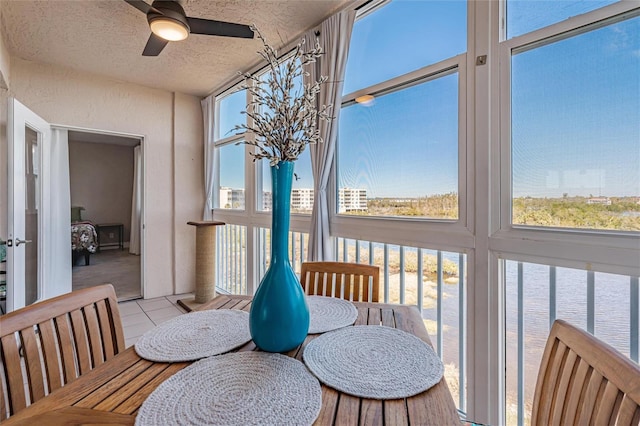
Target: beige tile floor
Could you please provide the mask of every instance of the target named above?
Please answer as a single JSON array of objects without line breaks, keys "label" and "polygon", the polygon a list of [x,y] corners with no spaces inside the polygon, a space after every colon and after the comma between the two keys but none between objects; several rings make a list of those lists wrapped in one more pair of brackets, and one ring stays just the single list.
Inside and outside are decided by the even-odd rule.
[{"label": "beige tile floor", "polygon": [[184,298],[193,297],[193,293],[190,293],[149,299],[141,299],[128,301],[119,303],[119,308],[123,326],[126,346],[128,347],[134,345],[138,338],[147,331],[152,329],[161,323],[165,321],[180,315],[186,312],[183,308],[177,305],[177,301]]}]

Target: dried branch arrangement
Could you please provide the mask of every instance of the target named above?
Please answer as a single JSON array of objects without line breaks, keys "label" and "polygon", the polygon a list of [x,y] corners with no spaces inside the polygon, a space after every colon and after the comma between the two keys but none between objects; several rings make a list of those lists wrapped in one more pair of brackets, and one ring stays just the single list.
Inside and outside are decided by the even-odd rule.
[{"label": "dried branch arrangement", "polygon": [[321,85],[327,81],[326,75],[311,84],[303,84],[303,77],[310,75],[304,70],[308,66],[312,66],[323,51],[317,42],[313,49],[305,52],[303,39],[294,49],[292,55],[283,62],[280,61],[276,50],[271,47],[263,36],[256,28],[251,27],[263,44],[263,49],[257,53],[269,64],[266,74],[256,75],[241,73],[246,79],[241,88],[249,91],[252,99],[243,113],[249,117],[248,123],[235,126],[233,130],[251,133],[255,136],[242,142],[256,147],[255,153],[250,153],[255,159],[268,159],[272,167],[280,161],[295,161],[304,150],[308,144],[323,143],[316,126],[319,120],[331,120],[330,112],[332,105],[317,105],[317,98]]}]

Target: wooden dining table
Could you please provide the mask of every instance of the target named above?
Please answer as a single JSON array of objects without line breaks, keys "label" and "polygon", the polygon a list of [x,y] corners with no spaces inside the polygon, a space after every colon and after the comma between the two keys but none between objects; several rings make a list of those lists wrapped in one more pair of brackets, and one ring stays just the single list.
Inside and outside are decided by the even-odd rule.
[{"label": "wooden dining table", "polygon": [[[117,356],[2,422],[6,426],[17,425],[134,424],[136,414],[147,397],[164,381],[191,363],[187,362],[173,363],[152,362],[139,357],[132,346]],[[444,378],[435,386],[417,395],[405,399],[379,400],[356,397],[322,385],[322,407],[314,425],[457,425],[461,423],[451,394]],[[403,330],[416,336],[431,345],[430,338],[417,308],[413,306],[354,302],[358,312],[356,325],[383,325]],[[220,295],[198,309],[235,309],[250,311],[251,296]],[[305,345],[318,335],[308,335],[302,345],[285,354],[301,361]],[[241,351],[257,350],[255,344],[251,341],[236,350]]]}]

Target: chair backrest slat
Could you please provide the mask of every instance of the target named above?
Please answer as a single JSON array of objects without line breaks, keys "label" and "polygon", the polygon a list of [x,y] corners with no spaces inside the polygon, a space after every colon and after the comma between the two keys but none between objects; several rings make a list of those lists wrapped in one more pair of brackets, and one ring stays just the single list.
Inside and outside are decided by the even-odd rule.
[{"label": "chair backrest slat", "polygon": [[104,361],[101,331],[99,326],[97,314],[94,306],[92,305],[86,307],[82,310],[84,314],[86,328],[89,339],[92,368],[102,364]]},{"label": "chair backrest slat", "polygon": [[574,424],[575,418],[578,413],[578,407],[580,406],[584,388],[588,382],[586,381],[590,366],[583,360],[578,360],[577,365],[571,386],[571,391],[569,392],[565,410],[565,420],[567,424]]},{"label": "chair backrest slat", "polygon": [[79,368],[79,375],[84,374],[91,370],[91,366],[88,337],[83,315],[79,308],[70,312],[70,317],[76,352]]},{"label": "chair backrest slat", "polygon": [[[1,337],[2,349],[2,358],[4,370],[4,376],[8,394],[7,396],[8,402],[7,407],[9,412],[13,413],[23,409],[27,406],[26,397],[24,390],[24,382],[27,380],[23,373],[23,368],[21,365],[21,358],[19,354],[19,348],[15,336],[12,334]],[[7,418],[5,411],[0,414],[0,419]],[[12,389],[19,389],[15,392],[12,392]],[[13,366],[10,368],[7,366]]]},{"label": "chair backrest slat", "polygon": [[28,387],[30,392],[30,400],[35,401],[40,399],[45,396],[43,372],[41,366],[37,338],[33,327],[29,327],[21,331],[22,351],[25,362],[28,383]]},{"label": "chair backrest slat", "polygon": [[2,383],[0,383],[0,420],[2,420],[6,417],[6,413],[10,412],[9,411],[8,406],[6,401],[7,397],[7,395],[5,391],[5,385],[4,387]]},{"label": "chair backrest slat", "polygon": [[562,419],[563,413],[565,412],[566,404],[565,398],[569,397],[570,382],[573,374],[573,370],[577,359],[577,354],[573,351],[567,348],[566,353],[567,353],[561,366],[561,372],[555,393],[554,409],[553,410],[551,419],[552,423],[556,419]]},{"label": "chair backrest slat", "polygon": [[604,388],[601,400],[595,405],[594,420],[594,424],[609,424],[611,418],[616,416],[617,412],[614,409],[618,396],[622,397],[622,394],[616,386],[610,382],[607,382]]},{"label": "chair backrest slat", "polygon": [[[117,354],[117,352],[114,348],[112,326],[113,322],[110,318],[110,314],[104,301],[102,300],[96,303],[96,307],[98,324],[102,338],[102,347],[104,351],[104,362]],[[120,323],[116,326],[121,329],[122,327]]]},{"label": "chair backrest slat", "polygon": [[62,385],[70,383],[76,379],[78,375],[78,368],[76,364],[76,360],[74,346],[74,341],[69,321],[69,316],[67,312],[65,314],[58,316],[54,319],[57,332],[58,346],[61,353],[60,361],[62,364],[62,368],[63,376],[61,380]]},{"label": "chair backrest slat", "polygon": [[586,388],[582,406],[577,408],[581,409],[578,419],[579,422],[587,423],[592,416],[595,403],[603,383],[603,375],[592,369],[587,388]]},{"label": "chair backrest slat", "polygon": [[358,301],[360,300],[367,301],[368,299],[361,294],[360,277],[353,274],[347,274],[347,281],[350,285],[352,293],[352,300]]},{"label": "chair backrest slat", "polygon": [[618,416],[618,422],[621,424],[640,424],[640,409],[631,398],[625,395],[621,404]]},{"label": "chair backrest slat", "polygon": [[42,348],[44,358],[45,372],[47,378],[48,388],[48,392],[60,388],[63,384],[60,372],[60,365],[57,347],[57,339],[52,319],[38,324],[41,336]]},{"label": "chair backrest slat", "polygon": [[[327,276],[327,284],[326,295],[335,297],[340,298],[349,299],[349,289],[346,284],[344,275],[340,273],[332,274],[320,271],[318,271],[319,276]],[[335,282],[335,285],[332,284]]]},{"label": "chair backrest slat", "polygon": [[304,262],[301,267],[300,282],[306,294],[331,296],[356,301],[379,302],[379,268],[373,265],[339,262]]},{"label": "chair backrest slat", "polygon": [[76,291],[31,305],[0,317],[0,352],[2,359],[0,370],[0,381],[5,385],[0,387],[0,420],[7,418],[94,368],[125,349],[124,336],[114,289],[110,284],[98,286]]},{"label": "chair backrest slat", "polygon": [[608,345],[588,333],[561,320],[557,320],[552,327],[543,356],[535,391],[532,414],[532,425],[589,424],[637,425],[640,418],[640,367]]}]

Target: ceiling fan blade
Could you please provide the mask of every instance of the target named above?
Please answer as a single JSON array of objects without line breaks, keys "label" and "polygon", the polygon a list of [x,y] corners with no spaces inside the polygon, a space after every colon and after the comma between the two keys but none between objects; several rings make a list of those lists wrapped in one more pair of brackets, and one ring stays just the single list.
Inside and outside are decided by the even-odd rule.
[{"label": "ceiling fan blade", "polygon": [[248,38],[254,38],[254,33],[249,26],[245,25],[220,21],[188,17],[186,18],[190,28],[190,32],[194,34],[200,34],[231,37]]},{"label": "ceiling fan blade", "polygon": [[168,40],[163,39],[159,37],[152,33],[151,33],[147,43],[142,54],[144,56],[158,56],[159,54],[164,48],[168,44]]},{"label": "ceiling fan blade", "polygon": [[143,0],[125,0],[125,2],[126,2],[137,9],[146,14],[150,11],[153,11],[157,13],[161,13],[156,9],[154,8]]}]

